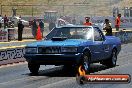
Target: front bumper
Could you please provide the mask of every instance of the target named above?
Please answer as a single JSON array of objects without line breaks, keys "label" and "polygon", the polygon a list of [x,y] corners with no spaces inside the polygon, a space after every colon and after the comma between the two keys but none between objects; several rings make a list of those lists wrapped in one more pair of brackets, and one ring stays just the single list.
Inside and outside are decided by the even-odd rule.
[{"label": "front bumper", "polygon": [[60,65],[71,64],[75,64],[79,63],[79,61],[82,55],[82,53],[78,53],[76,54],[26,54],[24,55],[25,59],[29,62],[34,62],[39,64],[48,65]]}]

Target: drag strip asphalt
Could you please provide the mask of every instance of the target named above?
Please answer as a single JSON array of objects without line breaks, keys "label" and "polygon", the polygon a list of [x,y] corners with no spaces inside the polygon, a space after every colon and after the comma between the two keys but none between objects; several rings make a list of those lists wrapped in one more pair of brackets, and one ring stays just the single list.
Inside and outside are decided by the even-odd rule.
[{"label": "drag strip asphalt", "polygon": [[[36,76],[32,76],[29,71],[28,68],[27,63],[25,62],[20,64],[9,66],[4,66],[0,67],[0,88],[83,88],[81,87],[86,88],[132,88],[132,84],[131,82],[128,84],[87,84],[80,86],[82,85],[77,84],[75,75],[72,74],[72,72],[64,70],[62,66],[55,66],[51,65],[45,66],[44,65],[40,67],[40,70],[38,75]],[[128,43],[130,44],[124,44],[122,45],[122,49],[119,55],[118,56],[117,66],[113,68],[107,68],[107,67],[97,63],[91,65],[91,74],[128,74],[132,75],[132,69],[131,71],[132,65],[132,43]]]}]

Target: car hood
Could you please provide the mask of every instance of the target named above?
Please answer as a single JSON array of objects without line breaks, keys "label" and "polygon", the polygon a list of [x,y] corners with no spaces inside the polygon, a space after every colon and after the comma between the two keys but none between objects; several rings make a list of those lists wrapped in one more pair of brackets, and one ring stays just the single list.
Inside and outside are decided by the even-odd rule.
[{"label": "car hood", "polygon": [[44,46],[79,46],[83,44],[83,46],[86,42],[90,42],[90,39],[89,41],[84,39],[65,39],[67,40],[59,41],[45,40],[44,40],[37,42],[36,42],[26,45],[31,47]]}]

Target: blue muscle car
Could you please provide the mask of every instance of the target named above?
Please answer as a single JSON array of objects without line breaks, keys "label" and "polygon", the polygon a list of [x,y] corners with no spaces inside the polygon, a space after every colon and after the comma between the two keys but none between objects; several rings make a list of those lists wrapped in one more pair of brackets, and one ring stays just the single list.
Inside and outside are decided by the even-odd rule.
[{"label": "blue muscle car", "polygon": [[24,57],[25,57],[28,63],[28,66],[31,73],[37,73],[39,69],[40,65],[53,65],[76,66],[82,65],[87,73],[90,69],[90,64],[96,62],[100,62],[100,63],[109,67],[111,67],[116,66],[117,56],[119,53],[121,49],[121,43],[120,39],[114,36],[105,36],[99,28],[95,26],[62,26],[64,27],[59,27],[55,28],[46,36],[44,40],[35,42],[36,43],[28,44],[25,48],[25,53]]}]

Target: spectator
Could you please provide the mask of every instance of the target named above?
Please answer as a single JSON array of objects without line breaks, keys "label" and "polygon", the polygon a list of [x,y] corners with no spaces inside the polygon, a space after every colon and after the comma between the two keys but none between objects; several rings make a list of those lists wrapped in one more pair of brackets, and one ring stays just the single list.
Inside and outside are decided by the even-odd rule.
[{"label": "spectator", "polygon": [[106,32],[106,36],[112,36],[112,31],[111,22],[110,24],[109,19],[105,19],[103,30],[107,31]]},{"label": "spectator", "polygon": [[22,21],[19,20],[18,25],[18,41],[22,41],[22,36],[24,25],[23,26]]},{"label": "spectator", "polygon": [[6,15],[4,17],[4,28],[8,27],[8,19]]},{"label": "spectator", "polygon": [[34,37],[35,38],[36,38],[37,28],[38,28],[35,18],[32,24],[32,34]]},{"label": "spectator", "polygon": [[85,17],[86,23],[85,21],[84,25],[91,26],[92,24],[90,21],[90,17]]},{"label": "spectator", "polygon": [[42,35],[43,38],[44,27],[44,23],[41,19],[39,23],[39,24]]},{"label": "spectator", "polygon": [[118,15],[115,21],[115,25],[116,31],[119,31],[119,28],[121,23],[121,19],[119,18],[121,18],[121,14],[118,14]]},{"label": "spectator", "polygon": [[0,28],[2,28],[2,23],[0,21]]},{"label": "spectator", "polygon": [[2,16],[0,14],[0,29],[2,26]]}]

